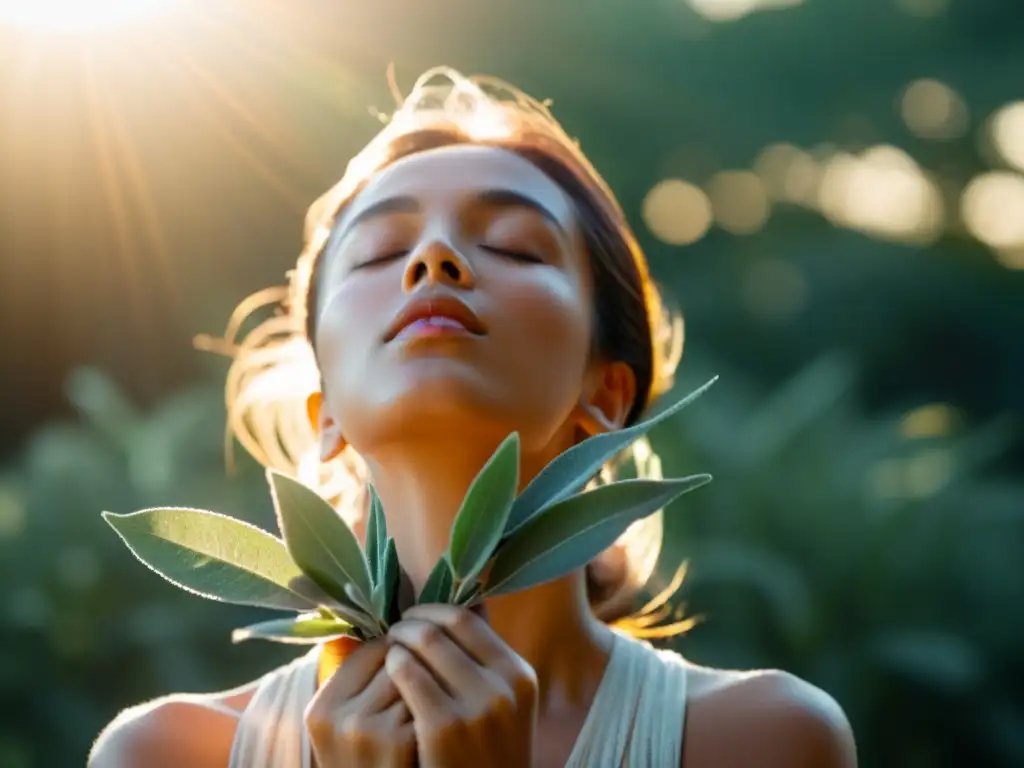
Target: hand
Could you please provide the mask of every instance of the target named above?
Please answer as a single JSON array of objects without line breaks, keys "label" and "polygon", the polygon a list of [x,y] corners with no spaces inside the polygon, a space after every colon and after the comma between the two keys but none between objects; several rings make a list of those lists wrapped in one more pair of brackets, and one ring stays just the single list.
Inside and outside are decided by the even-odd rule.
[{"label": "hand", "polygon": [[333,676],[318,690],[306,710],[305,719],[316,763],[321,768],[334,768],[341,765],[347,768],[406,768],[413,765],[416,752],[416,742],[410,713],[384,667],[388,646],[382,639],[360,644],[344,661]]},{"label": "hand", "polygon": [[537,678],[532,668],[503,642],[482,618],[465,608],[447,605],[421,605],[409,609],[387,634],[391,645],[386,658],[386,671],[411,713],[421,768],[522,768],[531,764],[537,704]]}]

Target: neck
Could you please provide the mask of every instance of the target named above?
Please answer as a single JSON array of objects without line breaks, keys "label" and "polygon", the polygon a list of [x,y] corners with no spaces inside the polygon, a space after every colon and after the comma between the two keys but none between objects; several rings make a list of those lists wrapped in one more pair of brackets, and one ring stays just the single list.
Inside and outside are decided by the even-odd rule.
[{"label": "neck", "polygon": [[[446,439],[434,433],[417,444],[410,441],[408,431],[400,445],[382,446],[367,457],[375,488],[386,511],[389,533],[394,537],[400,561],[417,593],[422,589],[429,572],[448,546],[450,529],[467,489],[505,435],[468,439],[463,431],[460,439]],[[553,582],[521,592],[485,601],[487,620],[504,641],[533,667],[540,683],[542,703],[588,695],[595,683],[595,669],[602,670],[609,646],[608,633],[590,612],[582,571]],[[541,451],[522,453],[520,490],[553,458],[571,444],[572,435],[559,436]]]},{"label": "neck", "polygon": [[[451,429],[446,436],[435,431],[415,437],[407,430],[399,442],[377,446],[366,458],[375,488],[386,512],[389,532],[394,538],[402,566],[418,593],[433,567],[448,546],[450,530],[468,488],[506,435],[494,430],[470,434],[463,430]],[[522,450],[519,491],[552,459],[569,446],[569,442],[558,435],[540,450]]]}]

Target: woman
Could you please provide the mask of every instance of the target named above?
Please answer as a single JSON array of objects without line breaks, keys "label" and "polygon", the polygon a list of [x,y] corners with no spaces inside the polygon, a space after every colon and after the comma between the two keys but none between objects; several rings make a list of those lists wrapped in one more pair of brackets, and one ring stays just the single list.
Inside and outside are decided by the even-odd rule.
[{"label": "woman", "polygon": [[[248,335],[237,347],[227,387],[231,424],[242,443],[267,464],[290,469],[319,486],[358,527],[366,479],[372,475],[412,589],[418,589],[445,547],[452,518],[470,482],[501,440],[513,430],[522,436],[522,482],[582,437],[630,425],[668,384],[679,352],[678,330],[664,314],[633,235],[611,192],[545,107],[502,85],[437,69],[424,75],[384,130],[351,162],[343,180],[314,206],[307,221],[307,245],[291,278],[287,311]],[[841,709],[826,694],[783,672],[738,673],[700,668],[627,635],[651,622],[607,624],[626,615],[635,591],[649,574],[661,532],[656,519],[634,528],[586,572],[488,602],[483,615],[451,606],[420,606],[408,611],[385,639],[347,650],[325,646],[243,688],[214,695],[169,697],[125,712],[100,735],[90,761],[96,768],[120,766],[422,766],[733,766],[847,768],[855,764],[852,736]],[[642,442],[636,455],[640,472],[658,472],[656,459]],[[320,455],[306,458],[314,439]]]}]

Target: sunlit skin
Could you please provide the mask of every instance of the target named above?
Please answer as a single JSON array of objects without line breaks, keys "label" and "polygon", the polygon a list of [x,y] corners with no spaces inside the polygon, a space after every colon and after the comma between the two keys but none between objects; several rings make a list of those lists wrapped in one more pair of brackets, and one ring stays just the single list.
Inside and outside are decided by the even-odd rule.
[{"label": "sunlit skin", "polygon": [[[444,548],[452,519],[471,480],[500,441],[513,429],[522,435],[522,482],[583,435],[621,427],[636,393],[634,375],[624,364],[592,357],[593,311],[588,260],[571,201],[557,184],[524,159],[504,150],[460,145],[407,156],[374,177],[345,210],[325,254],[315,346],[325,389],[308,403],[326,460],[349,444],[365,458],[384,504],[403,566],[417,589]],[[407,613],[385,639],[361,645],[338,666],[334,654],[321,663],[322,683],[305,716],[319,766],[408,765],[417,749],[421,766],[563,766],[573,748],[608,660],[611,632],[590,614],[582,572],[540,587],[486,602],[486,619],[465,609],[425,605]],[[690,768],[742,766],[844,768],[855,765],[852,738],[841,710],[826,694],[783,672],[736,673],[692,667],[682,765]],[[226,766],[234,728],[232,717],[171,697],[124,713],[99,739],[90,764],[96,766]],[[391,339],[395,318],[416,301],[454,299],[474,317],[472,331],[449,324],[420,324]],[[224,694],[223,703],[242,709],[253,691],[247,688]]]}]

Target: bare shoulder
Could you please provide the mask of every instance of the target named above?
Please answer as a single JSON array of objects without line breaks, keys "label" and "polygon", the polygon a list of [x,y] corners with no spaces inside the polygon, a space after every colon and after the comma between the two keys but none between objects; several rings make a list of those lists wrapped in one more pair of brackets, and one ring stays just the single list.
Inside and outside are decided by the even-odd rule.
[{"label": "bare shoulder", "polygon": [[856,752],[852,731],[843,709],[829,694],[792,674],[776,670],[745,672],[716,670],[693,666],[689,671],[688,712],[684,740],[683,767],[690,768],[760,765],[764,768],[856,768]]},{"label": "bare shoulder", "polygon": [[228,691],[207,695],[174,694],[132,707],[119,714],[99,735],[90,752],[87,768],[175,768],[186,765],[202,768],[224,768],[228,763],[237,723],[237,714],[243,710],[254,693],[256,683]]}]

